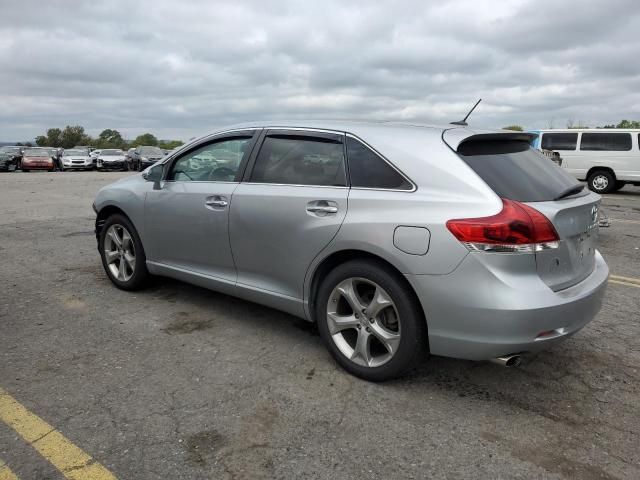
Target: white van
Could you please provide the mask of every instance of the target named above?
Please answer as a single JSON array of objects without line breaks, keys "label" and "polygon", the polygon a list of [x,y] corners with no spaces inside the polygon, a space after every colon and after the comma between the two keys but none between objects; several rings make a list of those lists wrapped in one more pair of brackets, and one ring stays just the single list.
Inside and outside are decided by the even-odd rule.
[{"label": "white van", "polygon": [[533,148],[557,151],[562,159],[562,167],[565,168],[579,180],[586,180],[590,189],[598,193],[607,193],[618,190],[628,183],[640,186],[640,130],[636,129],[555,129],[551,130],[534,130],[529,132],[539,134],[532,142]]}]

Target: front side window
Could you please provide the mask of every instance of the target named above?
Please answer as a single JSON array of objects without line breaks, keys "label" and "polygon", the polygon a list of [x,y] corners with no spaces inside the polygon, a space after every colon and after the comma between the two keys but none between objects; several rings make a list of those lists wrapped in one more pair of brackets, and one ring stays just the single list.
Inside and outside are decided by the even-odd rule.
[{"label": "front side window", "polygon": [[269,135],[265,139],[258,155],[249,182],[259,183],[302,185],[345,186],[346,182],[343,145],[340,141],[333,139],[309,136],[283,135]]},{"label": "front side window", "polygon": [[238,174],[239,168],[251,142],[252,136],[238,137],[209,144],[196,149],[186,154],[175,161],[166,180],[183,181],[212,181],[233,182]]},{"label": "front side window", "polygon": [[547,150],[576,150],[578,133],[543,133],[541,144],[541,148]]},{"label": "front side window", "polygon": [[631,135],[628,133],[597,133],[583,133],[581,138],[580,149],[588,151],[627,151],[631,150]]},{"label": "front side window", "polygon": [[412,184],[382,158],[365,145],[356,139],[349,137],[347,139],[347,154],[349,165],[349,172],[352,187],[382,189],[412,190]]}]

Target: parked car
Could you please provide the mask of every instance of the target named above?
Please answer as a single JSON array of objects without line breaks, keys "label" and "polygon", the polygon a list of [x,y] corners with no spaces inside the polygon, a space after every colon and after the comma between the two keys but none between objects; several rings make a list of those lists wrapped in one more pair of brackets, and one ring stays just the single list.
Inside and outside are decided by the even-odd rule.
[{"label": "parked car", "polygon": [[[197,140],[145,171],[99,190],[95,200],[97,242],[104,269],[114,285],[127,291],[143,287],[150,274],[168,276],[279,309],[317,323],[323,341],[338,363],[355,375],[376,381],[395,377],[412,365],[419,352],[473,360],[493,360],[505,366],[517,364],[522,355],[554,345],[581,330],[600,309],[609,269],[597,249],[599,197],[529,145],[532,135],[520,132],[486,131],[455,127],[424,127],[346,122],[280,123],[276,126],[253,124],[220,131]],[[204,162],[191,162],[195,158],[211,158],[203,169]]]},{"label": "parked car", "polygon": [[21,163],[21,168],[23,172],[28,172],[32,170],[43,170],[54,171],[55,167],[55,163],[49,150],[45,148],[26,148],[23,153]]},{"label": "parked car", "polygon": [[137,146],[131,154],[131,160],[130,169],[133,170],[141,171],[152,165],[165,157],[164,153],[160,148],[153,146]]},{"label": "parked car", "polygon": [[0,148],[0,171],[14,171],[20,168],[22,156],[22,149],[18,146],[4,146]]},{"label": "parked car", "polygon": [[125,153],[120,149],[105,149],[100,151],[100,154],[96,157],[97,165],[97,169],[100,170],[115,169],[124,170],[128,170],[128,165],[126,161]]},{"label": "parked car", "polygon": [[588,187],[595,192],[604,194],[619,190],[627,183],[640,186],[640,129],[555,129],[553,130],[536,130],[531,132],[539,135],[531,141],[534,148],[556,151],[562,156],[563,161],[562,166],[579,180],[587,181]]},{"label": "parked car", "polygon": [[62,167],[62,171],[74,169],[90,170],[94,168],[94,163],[92,158],[91,158],[87,149],[65,149],[61,157]]}]

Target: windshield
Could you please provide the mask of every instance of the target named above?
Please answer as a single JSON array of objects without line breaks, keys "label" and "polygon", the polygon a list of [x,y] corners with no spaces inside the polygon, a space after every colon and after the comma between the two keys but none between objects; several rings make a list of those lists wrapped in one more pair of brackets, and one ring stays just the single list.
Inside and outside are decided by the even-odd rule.
[{"label": "windshield", "polygon": [[87,152],[85,150],[75,149],[71,149],[69,150],[65,150],[64,152],[64,156],[87,156]]},{"label": "windshield", "polygon": [[105,149],[107,150],[102,150],[101,153],[102,156],[114,156],[123,155],[123,151],[122,150],[114,149]]},{"label": "windshield", "polygon": [[157,156],[162,156],[164,155],[162,151],[158,147],[146,146],[144,147],[140,147],[140,154],[146,156],[150,155]]},{"label": "windshield", "polygon": [[49,157],[50,153],[46,150],[34,149],[28,149],[24,151],[24,156],[35,157]]},{"label": "windshield", "polygon": [[493,190],[500,197],[523,202],[538,202],[556,200],[574,189],[582,195],[589,194],[587,190],[582,191],[577,189],[581,184],[572,176],[539,151],[530,148],[529,143],[524,141],[474,140],[460,144],[458,151],[462,158]]}]

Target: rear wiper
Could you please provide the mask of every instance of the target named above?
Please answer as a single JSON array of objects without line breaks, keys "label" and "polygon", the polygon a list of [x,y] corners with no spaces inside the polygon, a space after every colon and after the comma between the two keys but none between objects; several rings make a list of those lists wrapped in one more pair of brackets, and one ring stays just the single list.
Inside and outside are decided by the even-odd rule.
[{"label": "rear wiper", "polygon": [[569,187],[560,193],[554,200],[559,200],[572,195],[576,194],[580,192],[584,189],[585,185],[583,184],[580,184]]}]

